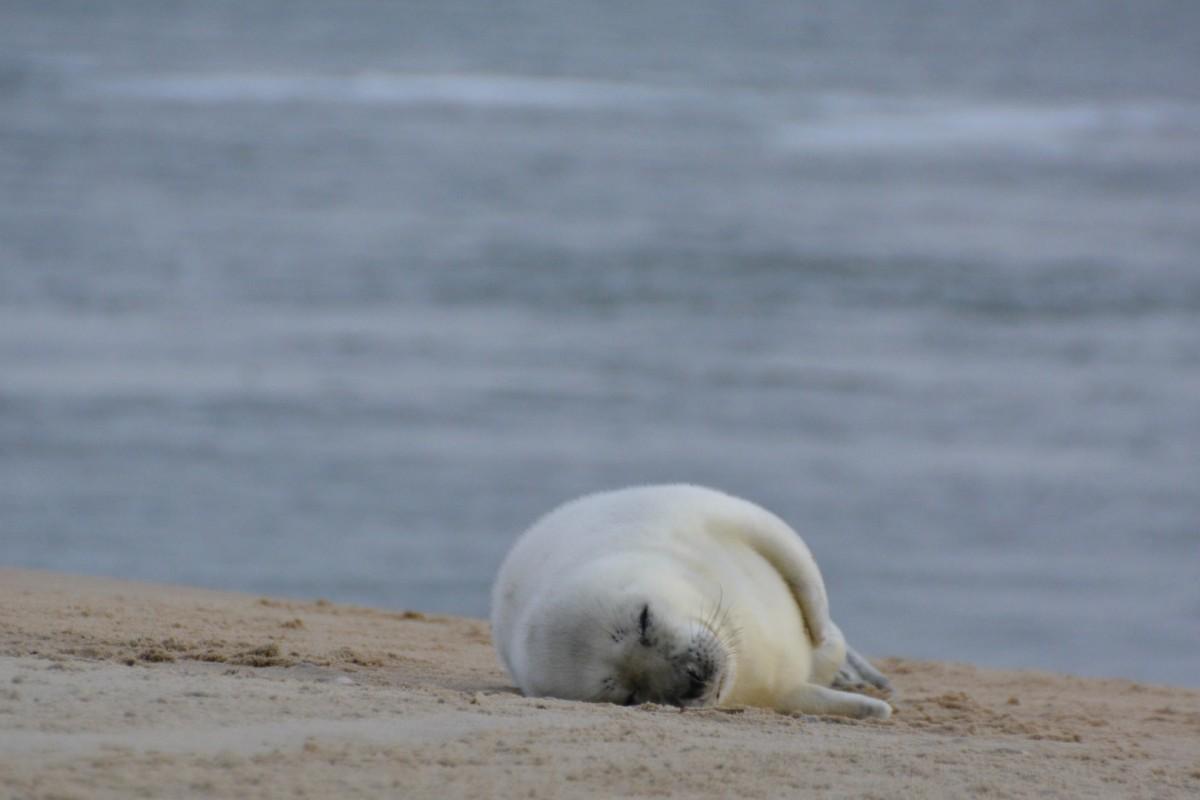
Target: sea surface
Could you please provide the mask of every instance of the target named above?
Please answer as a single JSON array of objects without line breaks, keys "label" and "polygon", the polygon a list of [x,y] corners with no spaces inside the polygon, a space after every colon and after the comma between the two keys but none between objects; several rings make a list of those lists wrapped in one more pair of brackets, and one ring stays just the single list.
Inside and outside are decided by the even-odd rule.
[{"label": "sea surface", "polygon": [[1200,685],[1200,4],[1192,2],[602,2],[438,3],[287,0],[101,3],[6,0],[0,7],[0,563],[484,617],[491,579],[512,538],[547,509],[581,493],[642,482],[697,481],[754,499],[784,517],[805,536],[825,572],[835,618],[862,651]]}]

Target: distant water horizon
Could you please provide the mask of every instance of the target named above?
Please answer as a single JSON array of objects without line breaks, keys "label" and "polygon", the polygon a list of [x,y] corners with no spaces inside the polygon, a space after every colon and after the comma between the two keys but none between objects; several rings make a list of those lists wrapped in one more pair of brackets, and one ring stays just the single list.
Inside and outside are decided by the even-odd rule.
[{"label": "distant water horizon", "polygon": [[1166,2],[1130,8],[1083,3],[937,3],[661,4],[626,11],[579,3],[526,2],[505,10],[468,4],[262,3],[52,5],[17,0],[0,11],[0,564],[485,617],[491,579],[511,541],[545,511],[580,494],[642,483],[695,482],[745,497],[778,513],[806,538],[826,576],[835,618],[862,651],[1200,686],[1200,36],[1200,6]]}]

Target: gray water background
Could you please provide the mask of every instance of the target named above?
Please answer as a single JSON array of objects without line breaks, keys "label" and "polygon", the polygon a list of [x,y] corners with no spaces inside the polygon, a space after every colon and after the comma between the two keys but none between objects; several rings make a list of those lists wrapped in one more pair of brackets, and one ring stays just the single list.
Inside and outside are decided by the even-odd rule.
[{"label": "gray water background", "polygon": [[42,2],[0,3],[0,563],[483,616],[492,575],[514,535],[555,504],[584,492],[643,482],[692,480],[762,502],[802,531],[827,575],[835,618],[864,651],[1200,685],[1200,3],[1015,2],[717,3]]}]

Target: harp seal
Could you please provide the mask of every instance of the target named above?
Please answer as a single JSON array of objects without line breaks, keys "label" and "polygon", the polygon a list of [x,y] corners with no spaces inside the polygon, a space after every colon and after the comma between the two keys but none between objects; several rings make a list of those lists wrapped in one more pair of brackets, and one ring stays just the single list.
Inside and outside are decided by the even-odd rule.
[{"label": "harp seal", "polygon": [[647,702],[691,706],[750,705],[790,712],[887,719],[892,709],[886,702],[851,691],[870,685],[887,692],[888,680],[850,647],[831,618],[824,583],[814,558],[800,536],[778,517],[755,504],[714,490],[690,485],[642,486],[594,494],[566,503],[543,517],[519,537],[501,566],[492,593],[492,634],[499,656],[523,694],[632,705]]}]

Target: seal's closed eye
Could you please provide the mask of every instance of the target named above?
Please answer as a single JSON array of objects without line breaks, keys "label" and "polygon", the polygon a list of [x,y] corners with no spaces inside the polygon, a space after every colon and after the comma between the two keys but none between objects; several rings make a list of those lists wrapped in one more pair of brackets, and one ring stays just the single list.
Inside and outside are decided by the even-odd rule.
[{"label": "seal's closed eye", "polygon": [[644,604],[638,619],[639,627],[639,643],[644,646],[650,646],[650,641],[647,634],[650,622],[650,613],[648,604]]}]

